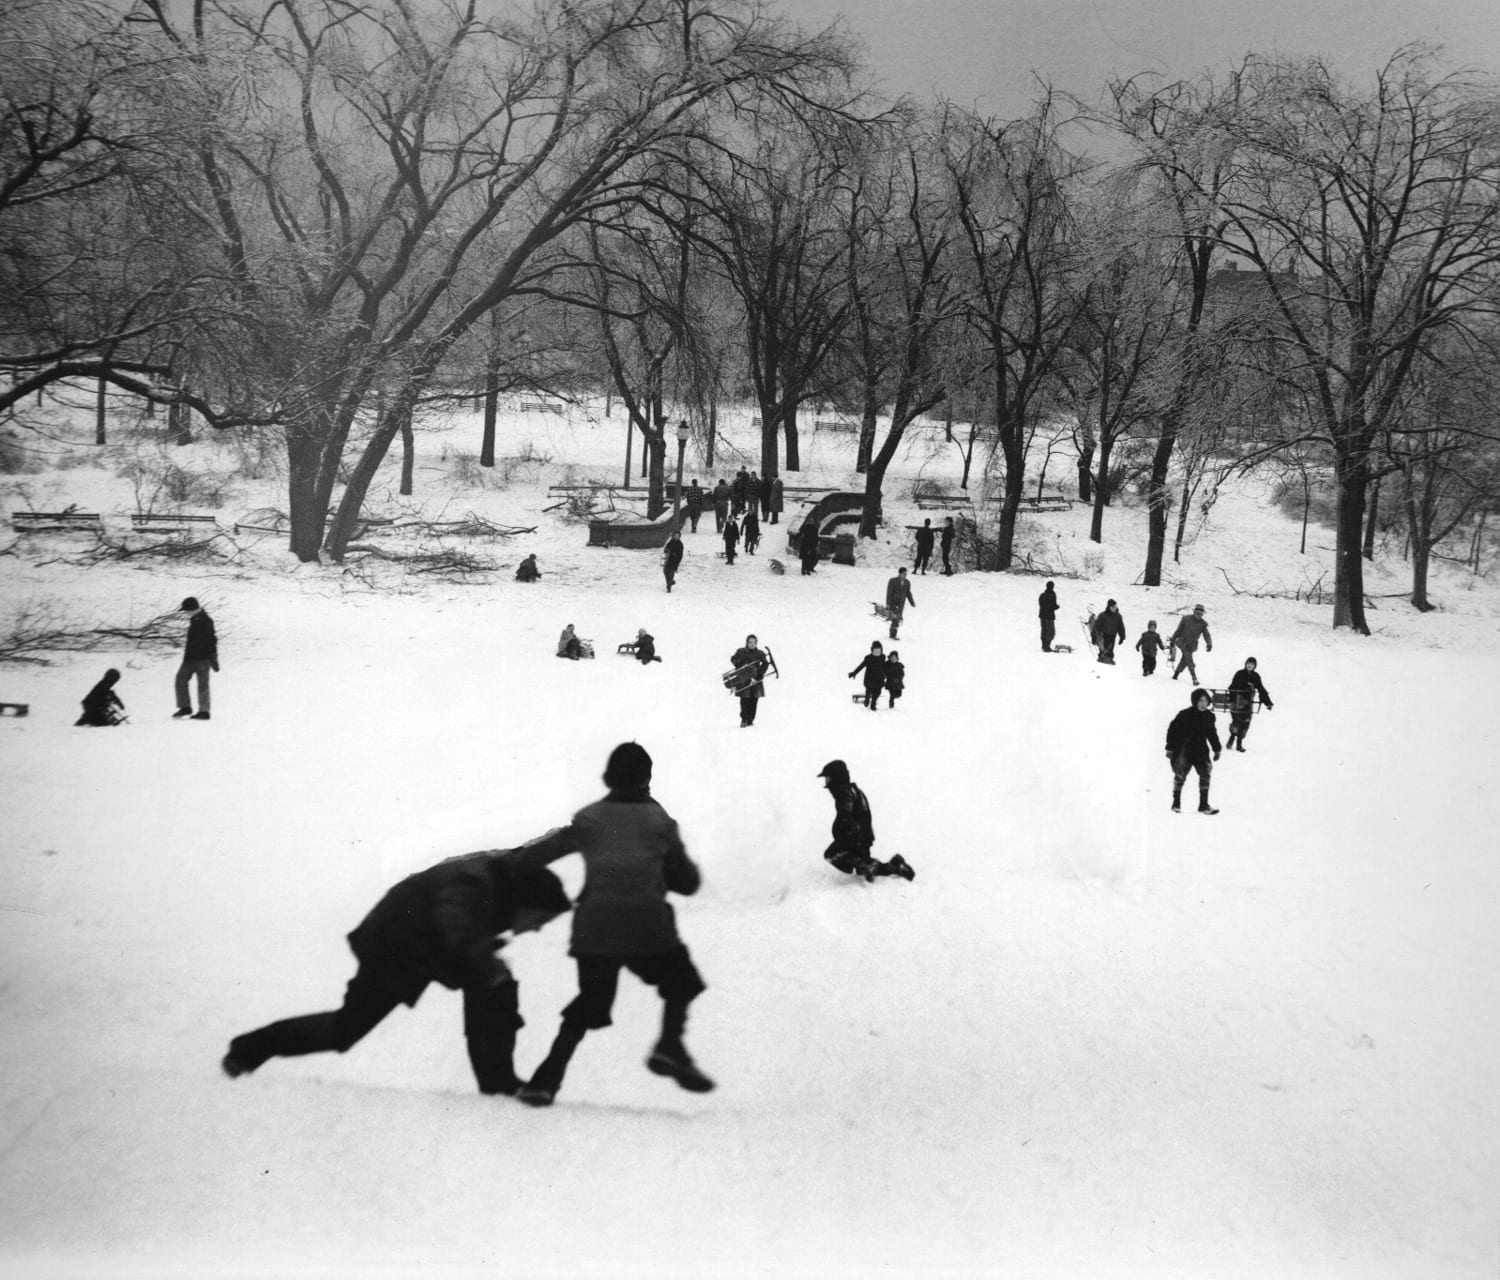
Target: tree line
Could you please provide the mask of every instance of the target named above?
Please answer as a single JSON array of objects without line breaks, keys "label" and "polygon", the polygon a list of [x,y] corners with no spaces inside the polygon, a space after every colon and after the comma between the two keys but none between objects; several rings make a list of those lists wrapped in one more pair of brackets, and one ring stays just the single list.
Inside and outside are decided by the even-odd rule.
[{"label": "tree line", "polygon": [[486,406],[479,462],[493,466],[497,397],[517,391],[568,397],[602,390],[622,403],[642,444],[653,512],[661,510],[670,423],[685,417],[711,460],[720,404],[751,399],[760,412],[759,471],[766,478],[798,470],[806,414],[828,404],[857,429],[873,537],[886,470],[916,418],[942,413],[1000,496],[995,567],[1011,568],[1036,442],[1071,435],[1097,541],[1123,469],[1137,470],[1149,513],[1141,581],[1152,586],[1227,472],[1265,469],[1336,494],[1334,624],[1367,633],[1363,562],[1378,517],[1404,524],[1420,609],[1433,547],[1459,530],[1481,535],[1500,486],[1494,425],[1500,237],[1500,95],[1492,78],[1407,46],[1369,75],[1347,79],[1319,59],[1259,56],[1179,83],[1120,79],[1090,99],[1042,88],[1022,118],[997,121],[951,102],[883,101],[864,88],[856,43],[844,27],[805,32],[760,0],[544,0],[526,7],[446,0],[103,0],[17,0],[0,14],[0,415],[56,382],[94,378],[224,429],[277,433],[286,454],[291,554],[341,560],[372,479],[395,446],[408,458],[424,408],[475,396]]}]

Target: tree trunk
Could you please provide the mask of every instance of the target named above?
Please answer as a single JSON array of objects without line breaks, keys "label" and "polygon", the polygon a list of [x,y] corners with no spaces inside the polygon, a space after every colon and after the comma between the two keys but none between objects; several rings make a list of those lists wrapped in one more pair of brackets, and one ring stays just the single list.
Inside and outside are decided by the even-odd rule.
[{"label": "tree trunk", "polygon": [[1172,503],[1168,485],[1171,460],[1178,428],[1176,414],[1169,414],[1163,418],[1162,429],[1153,457],[1151,474],[1147,488],[1148,510],[1148,540],[1146,561],[1142,581],[1145,586],[1160,586],[1169,515]]},{"label": "tree trunk", "polygon": [[1178,506],[1176,528],[1174,540],[1173,563],[1180,563],[1180,554],[1185,535],[1185,529],[1192,497],[1192,478],[1190,473],[1184,475],[1181,497]]},{"label": "tree trunk", "polygon": [[192,444],[192,436],[190,427],[191,412],[185,404],[175,401],[168,406],[168,437],[170,442],[179,446]]},{"label": "tree trunk", "polygon": [[1093,442],[1089,441],[1081,452],[1078,461],[1078,490],[1080,502],[1091,502],[1093,497],[1092,480],[1092,468],[1094,449]]},{"label": "tree trunk", "polygon": [[[797,422],[797,407],[795,403],[788,403],[783,418],[783,427],[786,443],[785,455],[786,459],[786,472],[800,472],[799,440]],[[775,462],[775,441],[773,436],[771,447],[772,451],[772,462]]]},{"label": "tree trunk", "polygon": [[[1098,460],[1099,482],[1094,495],[1089,539],[1096,543],[1102,543],[1102,526],[1104,509],[1108,504],[1108,488],[1107,477],[1112,450],[1112,439],[1106,434],[1100,438],[1098,445]],[[1080,458],[1080,492],[1087,490],[1090,478],[1089,467]]]},{"label": "tree trunk", "polygon": [[481,448],[479,461],[481,466],[492,468],[495,464],[495,454],[499,391],[500,393],[499,370],[493,358],[485,373],[483,404],[483,423]]},{"label": "tree trunk", "polygon": [[106,427],[107,423],[107,402],[106,398],[107,384],[102,377],[97,383],[95,444],[101,446],[107,443]]},{"label": "tree trunk", "polygon": [[878,407],[871,402],[871,388],[866,388],[865,403],[862,413],[856,463],[856,472],[862,474],[868,472],[874,450],[874,443],[876,435]]},{"label": "tree trunk", "polygon": [[1362,449],[1353,455],[1340,458],[1337,465],[1339,491],[1335,557],[1334,610],[1334,628],[1349,626],[1363,636],[1370,634],[1364,611],[1362,539],[1368,464]]},{"label": "tree trunk", "polygon": [[289,550],[301,563],[319,562],[327,505],[318,501],[318,477],[322,452],[311,432],[289,431],[287,439],[288,463],[288,491],[290,527]]},{"label": "tree trunk", "polygon": [[[402,415],[399,427],[402,444],[402,464],[399,491],[400,496],[411,496],[413,492],[414,466],[414,434],[412,426],[412,415],[409,409]],[[493,465],[493,451],[490,464]]]}]

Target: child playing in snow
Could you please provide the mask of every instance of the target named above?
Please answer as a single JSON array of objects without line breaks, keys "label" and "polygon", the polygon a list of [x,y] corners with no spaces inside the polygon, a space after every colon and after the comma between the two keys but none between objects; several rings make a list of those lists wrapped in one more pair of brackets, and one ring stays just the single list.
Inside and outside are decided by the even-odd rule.
[{"label": "child playing in snow", "polygon": [[1142,668],[1143,676],[1151,676],[1156,669],[1157,655],[1162,648],[1164,643],[1157,631],[1157,622],[1153,620],[1148,622],[1147,629],[1137,641],[1135,648],[1142,656]]},{"label": "child playing in snow", "polygon": [[115,684],[119,681],[121,672],[111,667],[82,700],[83,713],[74,726],[108,727],[121,724],[125,719],[123,702],[114,691]]},{"label": "child playing in snow", "polygon": [[585,859],[585,886],[575,913],[570,951],[577,964],[579,993],[565,1008],[551,1051],[516,1096],[530,1106],[551,1106],[574,1052],[588,1031],[610,1027],[620,970],[625,968],[658,991],[663,1001],[662,1033],[646,1065],[692,1092],[709,1092],[715,1085],[695,1064],[682,1043],[689,1004],[707,988],[676,931],[674,913],[666,898],[669,891],[691,896],[700,887],[700,873],[684,848],[675,820],[649,795],[653,760],[643,747],[633,741],[614,748],[602,777],[609,794],[575,814],[570,823],[525,846],[520,852],[523,866],[540,867],[576,851]]},{"label": "child playing in snow", "polygon": [[904,693],[904,665],[899,659],[899,653],[894,650],[886,657],[886,667],[885,686],[888,693],[888,707],[893,710],[897,700]]},{"label": "child playing in snow", "polygon": [[818,776],[824,779],[825,787],[834,798],[836,809],[832,830],[834,838],[824,853],[825,861],[845,874],[858,875],[868,882],[879,876],[898,876],[909,881],[914,879],[914,871],[901,855],[897,854],[884,863],[872,857],[871,851],[875,838],[869,804],[861,788],[852,782],[847,766],[843,760],[828,761]]},{"label": "child playing in snow", "polygon": [[1172,812],[1180,812],[1180,796],[1188,771],[1197,770],[1199,790],[1199,813],[1210,815],[1219,813],[1208,801],[1212,768],[1210,749],[1213,762],[1220,758],[1221,746],[1216,732],[1214,715],[1210,709],[1211,696],[1206,689],[1194,689],[1190,706],[1178,713],[1170,723],[1166,738],[1166,753],[1173,770]]},{"label": "child playing in snow", "polygon": [[862,669],[865,673],[863,682],[865,690],[864,705],[871,710],[877,709],[879,696],[885,686],[886,678],[886,663],[881,642],[872,642],[869,653],[865,655],[855,669],[849,673],[848,678],[853,679]]}]

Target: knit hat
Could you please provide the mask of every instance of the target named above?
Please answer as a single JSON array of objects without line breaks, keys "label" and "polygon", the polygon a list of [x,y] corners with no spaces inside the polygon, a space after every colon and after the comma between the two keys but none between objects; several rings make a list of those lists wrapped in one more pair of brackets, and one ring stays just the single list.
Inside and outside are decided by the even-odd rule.
[{"label": "knit hat", "polygon": [[1191,697],[1191,704],[1196,707],[1200,698],[1209,703],[1212,701],[1212,696],[1208,690],[1200,688],[1195,689]]},{"label": "knit hat", "polygon": [[819,773],[818,777],[839,781],[847,782],[850,776],[846,763],[839,758],[828,762]]},{"label": "knit hat", "polygon": [[194,597],[185,597],[180,606],[179,611],[185,611],[189,612],[198,610],[200,607],[199,601]]},{"label": "knit hat", "polygon": [[1200,614],[1205,612],[1205,606],[1200,603],[1195,605],[1194,612]]},{"label": "knit hat", "polygon": [[604,784],[613,790],[634,790],[649,786],[652,774],[652,759],[644,748],[632,741],[618,745],[610,755],[603,777]]}]

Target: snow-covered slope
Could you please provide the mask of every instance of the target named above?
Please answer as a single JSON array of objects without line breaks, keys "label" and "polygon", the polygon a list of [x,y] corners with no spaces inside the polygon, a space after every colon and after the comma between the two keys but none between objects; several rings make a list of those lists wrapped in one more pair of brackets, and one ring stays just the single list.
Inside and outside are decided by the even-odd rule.
[{"label": "snow-covered slope", "polygon": [[[30,717],[0,721],[4,809],[0,862],[0,1256],[8,1275],[1020,1276],[1489,1277],[1500,1267],[1497,879],[1500,693],[1494,652],[1500,597],[1483,581],[1440,570],[1435,615],[1380,598],[1370,639],[1330,631],[1328,608],[1254,593],[1292,589],[1328,570],[1332,534],[1314,532],[1309,551],[1255,489],[1226,494],[1165,588],[1140,588],[1141,515],[1112,510],[1097,578],[1057,578],[1069,656],[1038,651],[1033,576],[922,575],[899,643],[909,687],[897,710],[864,711],[846,674],[884,629],[868,608],[907,549],[896,540],[863,546],[860,564],[801,577],[773,527],[756,556],[725,566],[706,520],[668,596],[654,554],[586,548],[584,529],[543,510],[562,466],[616,480],[624,463],[621,422],[515,415],[501,449],[552,454],[504,488],[453,490],[443,472],[478,436],[469,418],[422,438],[417,505],[450,519],[470,509],[536,534],[470,548],[509,565],[535,550],[545,577],[528,587],[504,571],[461,586],[390,568],[293,567],[273,540],[222,566],[39,564],[78,543],[47,541],[0,561],[3,596],[92,619],[139,622],[196,593],[218,621],[223,659],[211,724],[171,721],[174,654],[112,649],[0,670],[0,699],[29,702]],[[354,967],[342,937],[398,877],[449,854],[530,838],[596,796],[608,748],[632,737],[656,757],[655,794],[679,820],[706,885],[677,915],[710,990],[694,1007],[688,1042],[719,1090],[693,1097],[643,1069],[658,1017],[654,994],[625,979],[612,1029],[587,1038],[555,1108],[541,1113],[471,1091],[457,997],[436,987],[346,1055],[283,1060],[232,1083],[217,1070],[228,1037],[274,1017],[335,1006]],[[1219,686],[1252,653],[1277,704],[1214,775],[1215,818],[1171,814],[1162,739],[1186,682],[1092,662],[1075,618],[1116,597],[1130,636],[1204,602],[1216,644],[1199,671]],[[821,863],[832,807],[815,774],[829,757],[845,758],[873,805],[880,854],[902,851],[918,878],[862,885]],[[574,981],[561,923],[513,947],[523,997],[522,1070],[543,1054]],[[110,468],[84,465],[22,477],[32,502],[128,513],[136,495]],[[748,631],[770,645],[781,671],[750,731],[717,678]],[[108,732],[72,728],[78,700],[108,664],[120,667],[131,724]],[[951,478],[957,458],[911,449],[889,490],[892,527],[919,515],[900,501],[914,477]],[[1040,517],[1060,563],[1083,564],[1087,513]],[[847,436],[810,441],[811,479],[848,482]],[[597,662],[559,663],[552,650],[564,622],[596,641]],[[225,513],[284,503],[270,481],[239,484]],[[613,652],[645,625],[665,661],[645,669]],[[1402,589],[1400,562],[1378,565],[1371,592]],[[228,468],[225,448],[203,445],[185,456]]]}]

